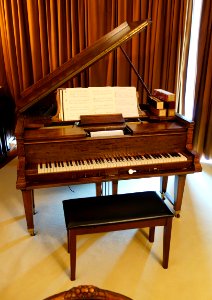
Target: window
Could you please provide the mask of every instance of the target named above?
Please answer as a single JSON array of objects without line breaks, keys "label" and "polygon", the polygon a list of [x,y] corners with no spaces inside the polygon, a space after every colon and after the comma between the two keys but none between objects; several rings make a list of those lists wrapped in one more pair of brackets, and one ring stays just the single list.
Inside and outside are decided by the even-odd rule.
[{"label": "window", "polygon": [[194,98],[195,86],[196,76],[197,58],[197,54],[198,42],[199,32],[200,20],[202,4],[202,0],[194,0],[192,16],[191,38],[190,42],[189,55],[188,61],[187,78],[186,86],[185,101],[185,116],[190,119],[193,119],[193,110]]}]

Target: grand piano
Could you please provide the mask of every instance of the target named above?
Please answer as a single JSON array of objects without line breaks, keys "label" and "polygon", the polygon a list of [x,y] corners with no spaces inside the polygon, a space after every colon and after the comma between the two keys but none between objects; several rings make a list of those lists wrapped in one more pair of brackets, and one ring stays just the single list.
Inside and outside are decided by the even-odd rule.
[{"label": "grand piano", "polygon": [[[117,193],[119,180],[123,180],[156,176],[161,178],[161,193],[169,199],[173,206],[176,216],[180,215],[184,187],[187,174],[202,171],[198,155],[192,151],[192,142],[194,123],[177,114],[170,118],[155,118],[141,109],[139,118],[135,120],[130,119],[125,120],[121,114],[92,116],[83,116],[79,122],[73,121],[65,122],[58,119],[59,104],[55,101],[54,92],[68,81],[73,78],[112,51],[146,28],[151,21],[145,21],[129,23],[125,22],[101,38],[99,40],[51,73],[22,92],[17,103],[17,121],[16,132],[18,159],[16,188],[21,190],[22,194],[28,231],[31,235],[35,234],[33,218],[34,210],[34,189],[46,188],[73,184],[96,183],[96,195],[102,195],[102,182],[113,182],[113,193]],[[89,133],[92,126],[96,128],[106,127],[123,130],[124,135],[116,135],[92,137]],[[50,112],[54,102],[57,107],[54,114],[48,112],[45,116],[41,114],[37,115],[33,112],[44,105]],[[168,195],[167,188],[168,177],[174,174],[174,196]],[[149,90],[138,73],[137,74],[139,79],[149,94]],[[129,57],[123,52],[130,63]]]}]

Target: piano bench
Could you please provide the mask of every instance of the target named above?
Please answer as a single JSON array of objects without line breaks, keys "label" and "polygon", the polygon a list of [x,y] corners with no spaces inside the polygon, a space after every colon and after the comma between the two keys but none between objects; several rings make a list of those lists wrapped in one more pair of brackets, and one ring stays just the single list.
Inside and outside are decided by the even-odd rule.
[{"label": "piano bench", "polygon": [[164,226],[163,245],[163,268],[168,268],[169,253],[170,245],[172,223],[172,219],[174,215],[169,209],[159,195],[153,191],[148,191],[146,192],[142,192],[93,197],[65,200],[63,202],[64,214],[67,232],[68,244],[68,251],[70,254],[71,280],[75,280],[76,264],[76,236],[84,234],[105,232],[138,228],[149,227],[149,241],[153,243],[154,239],[155,226]]}]

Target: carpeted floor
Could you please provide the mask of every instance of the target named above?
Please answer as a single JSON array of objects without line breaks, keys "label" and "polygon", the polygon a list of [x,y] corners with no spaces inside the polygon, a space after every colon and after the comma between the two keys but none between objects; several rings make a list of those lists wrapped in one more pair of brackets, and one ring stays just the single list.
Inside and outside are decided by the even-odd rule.
[{"label": "carpeted floor", "polygon": [[[32,237],[27,233],[21,193],[15,189],[17,159],[14,159],[0,170],[0,264],[1,268],[0,293],[0,300],[40,300],[52,295],[82,284],[90,284],[124,294],[135,300],[189,300],[208,300],[212,299],[212,177],[212,165],[203,162],[203,172],[187,176],[182,208],[181,219],[174,218],[172,233],[169,267],[166,271],[161,267],[162,255],[162,229],[157,227],[154,245],[149,243],[146,237],[148,230],[131,230],[100,234],[85,235],[78,238],[77,249],[77,260],[76,281],[72,282],[69,279],[69,256],[66,250],[66,233],[62,205],[62,199],[92,196],[95,194],[95,185],[85,185],[36,190],[35,195],[36,208],[39,212],[34,216],[37,235]],[[159,189],[159,178],[122,181],[119,185],[119,193],[148,190]]]}]

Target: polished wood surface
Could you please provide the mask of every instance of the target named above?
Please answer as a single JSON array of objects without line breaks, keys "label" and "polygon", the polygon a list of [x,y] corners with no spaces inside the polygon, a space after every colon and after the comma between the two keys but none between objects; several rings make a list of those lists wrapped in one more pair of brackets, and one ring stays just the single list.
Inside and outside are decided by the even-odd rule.
[{"label": "polished wood surface", "polygon": [[[169,175],[175,175],[175,190],[173,198],[169,197],[178,216],[180,212],[186,175],[196,172],[201,171],[201,167],[198,155],[192,151],[192,144],[194,124],[178,114],[170,118],[153,118],[142,112],[139,119],[133,120],[125,120],[119,115],[105,116],[91,116],[83,117],[81,123],[71,122],[60,122],[51,117],[29,116],[23,112],[48,95],[59,86],[111,51],[115,49],[147,26],[149,21],[130,24],[124,23],[102,38],[91,47],[75,57],[72,61],[65,64],[42,80],[30,87],[21,94],[20,100],[17,108],[18,116],[16,131],[18,161],[17,174],[17,186],[22,192],[28,231],[33,235],[34,231],[33,215],[34,211],[34,189],[62,186],[73,184],[96,183],[96,195],[102,195],[102,182],[113,182],[113,193],[118,193],[118,181],[136,178],[158,176],[163,178],[161,185],[161,193],[165,193]],[[136,164],[128,165],[104,167],[98,165],[89,169],[78,169],[74,171],[38,173],[39,164],[61,163],[69,161],[80,162],[117,156],[121,157],[150,154],[157,155],[174,152],[181,153],[186,159],[186,161],[140,165]],[[118,136],[111,136],[91,137],[90,133],[91,129],[103,128],[104,130],[119,127],[123,130],[124,135]]]},{"label": "polished wood surface", "polygon": [[17,109],[19,112],[23,112],[30,107],[55,90],[60,87],[69,80],[73,78],[81,72],[89,67],[96,62],[121,45],[129,40],[134,36],[146,28],[149,24],[151,20],[145,20],[143,21],[138,21],[129,23],[125,22],[120,25],[113,30],[102,37],[89,47],[88,47],[58,68],[28,88],[21,94],[17,104],[18,105]]},{"label": "polished wood surface", "polygon": [[79,286],[73,287],[69,290],[56,294],[44,299],[45,300],[83,300],[81,299],[94,300],[132,300],[131,298],[115,292],[103,289],[97,287],[92,285],[81,285]]},{"label": "polished wood surface", "polygon": [[[18,167],[17,188],[22,190],[28,229],[32,234],[34,230],[33,219],[33,190],[39,188],[67,185],[72,184],[97,183],[96,190],[99,196],[102,192],[101,182],[114,181],[113,189],[113,193],[117,193],[118,180],[123,180],[157,176],[162,177],[161,192],[165,194],[166,190],[168,176],[175,175],[175,189],[173,198],[167,196],[173,204],[177,217],[180,213],[186,176],[187,175],[201,170],[198,155],[189,150],[191,147],[191,140],[190,136],[192,132],[193,123],[189,123],[177,116],[173,121],[168,121],[168,124],[163,124],[159,121],[154,123],[150,123],[150,131],[147,130],[148,127],[146,123],[140,125],[140,133],[134,134],[126,129],[125,135],[121,136],[103,137],[92,138],[83,128],[72,125],[68,127],[51,128],[47,127],[25,129],[23,120],[18,120],[22,125],[16,127],[21,130],[16,132],[18,148]],[[39,174],[37,169],[39,163],[45,163],[57,161],[66,161],[94,159],[100,157],[110,157],[118,153],[120,157],[126,153],[132,154],[136,153],[143,154],[147,153],[152,154],[166,153],[175,151],[183,153],[187,157],[186,161],[162,164],[136,166],[138,165],[109,168],[104,168],[85,170],[80,170],[73,172],[66,172]],[[133,169],[133,174],[129,173],[129,169]]]}]

